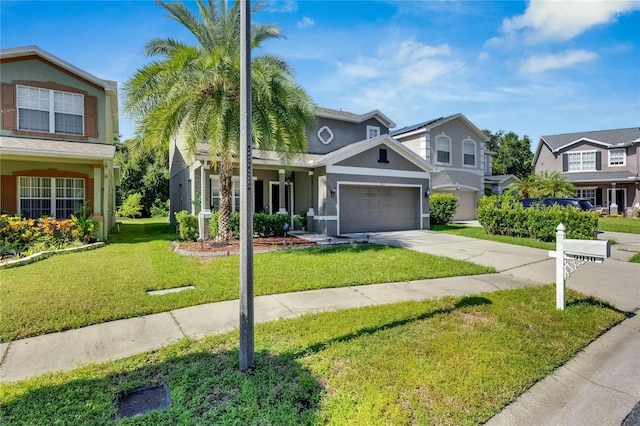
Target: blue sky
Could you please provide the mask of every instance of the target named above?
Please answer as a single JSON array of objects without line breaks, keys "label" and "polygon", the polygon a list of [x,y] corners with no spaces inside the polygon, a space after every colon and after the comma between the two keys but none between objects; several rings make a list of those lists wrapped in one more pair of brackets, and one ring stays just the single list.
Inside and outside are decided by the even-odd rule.
[{"label": "blue sky", "polygon": [[[296,80],[319,106],[362,113],[378,109],[393,120],[398,128],[446,115],[462,113],[482,129],[511,131],[531,137],[534,150],[541,135],[640,126],[640,1],[455,1],[346,1],[268,0],[266,9],[253,16],[253,22],[278,24],[286,38],[267,42],[262,51],[280,55],[289,61],[296,72]],[[164,10],[150,1],[0,1],[0,47],[35,45],[101,78],[118,81],[120,86],[150,59],[142,56],[143,45],[152,38],[169,36],[187,41],[191,40],[183,27],[166,17]],[[121,112],[121,133],[124,139],[133,136],[134,124]]]}]

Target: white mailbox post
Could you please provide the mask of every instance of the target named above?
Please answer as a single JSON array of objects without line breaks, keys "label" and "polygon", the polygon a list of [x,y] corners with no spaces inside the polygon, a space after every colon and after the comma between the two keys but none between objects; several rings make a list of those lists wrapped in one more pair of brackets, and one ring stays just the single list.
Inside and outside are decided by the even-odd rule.
[{"label": "white mailbox post", "polygon": [[608,240],[601,241],[595,240],[579,240],[565,239],[565,235],[566,228],[563,224],[559,224],[556,229],[556,251],[549,251],[549,257],[556,257],[556,308],[563,311],[565,307],[565,283],[567,278],[581,265],[587,262],[599,263],[603,263],[605,258],[610,258],[610,245]]}]

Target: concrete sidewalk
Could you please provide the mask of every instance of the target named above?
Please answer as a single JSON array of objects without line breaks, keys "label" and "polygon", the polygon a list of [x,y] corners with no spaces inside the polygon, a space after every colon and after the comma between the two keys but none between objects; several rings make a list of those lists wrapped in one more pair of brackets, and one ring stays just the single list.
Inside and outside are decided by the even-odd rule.
[{"label": "concrete sidewalk", "polygon": [[[412,300],[462,295],[550,283],[554,282],[554,259],[549,257],[548,251],[427,231],[398,232],[367,234],[369,241],[406,247],[423,252],[465,260],[496,268],[497,274],[448,278],[308,291],[255,297],[255,322],[264,322],[318,312]],[[575,359],[533,387],[492,420],[493,424],[570,425],[619,425],[640,398],[640,315],[625,321],[594,342]],[[184,337],[199,338],[209,334],[221,333],[237,328],[239,321],[239,302],[235,300],[179,309],[168,312],[106,323],[12,342],[0,345],[0,381],[15,381],[55,371],[68,371],[82,365],[107,361],[161,348]],[[636,312],[640,306],[640,265],[609,259],[602,264],[587,264],[580,267],[567,281],[567,286],[586,294],[598,297],[627,312]],[[349,238],[358,239],[363,237],[359,234]]]}]

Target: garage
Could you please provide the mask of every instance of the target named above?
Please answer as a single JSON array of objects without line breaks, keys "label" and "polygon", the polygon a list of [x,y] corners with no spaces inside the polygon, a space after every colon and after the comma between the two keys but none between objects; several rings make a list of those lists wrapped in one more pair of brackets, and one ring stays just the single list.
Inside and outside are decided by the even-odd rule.
[{"label": "garage", "polygon": [[454,221],[471,220],[477,219],[476,191],[467,191],[457,190],[455,191],[443,191],[440,193],[445,193],[453,195],[458,198],[458,206],[455,214],[453,218]]},{"label": "garage", "polygon": [[373,232],[420,229],[420,189],[416,187],[369,186],[342,185],[339,189],[339,219],[340,233]]}]

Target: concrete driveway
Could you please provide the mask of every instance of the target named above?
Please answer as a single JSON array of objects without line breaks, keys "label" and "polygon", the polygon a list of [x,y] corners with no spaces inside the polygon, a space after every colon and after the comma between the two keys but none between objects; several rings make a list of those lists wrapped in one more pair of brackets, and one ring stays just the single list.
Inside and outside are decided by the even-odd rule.
[{"label": "concrete driveway", "polygon": [[[464,260],[496,268],[499,272],[520,280],[543,284],[555,283],[555,259],[549,257],[549,250],[544,250],[464,237],[439,232],[418,230],[376,233],[368,233],[369,241],[409,248],[417,251]],[[613,256],[602,264],[588,263],[581,266],[567,279],[566,285],[584,294],[591,295],[606,301],[624,311],[633,312],[640,308],[640,264],[623,261],[620,256]],[[605,233],[598,239],[615,238],[620,247],[633,248],[637,244],[640,251],[640,241],[637,241],[638,235]]]}]

